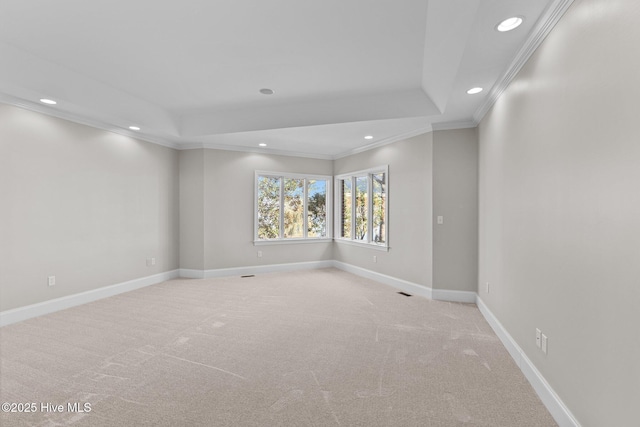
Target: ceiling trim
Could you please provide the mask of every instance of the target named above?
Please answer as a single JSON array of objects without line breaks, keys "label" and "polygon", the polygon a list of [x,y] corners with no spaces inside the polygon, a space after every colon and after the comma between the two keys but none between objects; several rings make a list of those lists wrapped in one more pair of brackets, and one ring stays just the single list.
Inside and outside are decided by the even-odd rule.
[{"label": "ceiling trim", "polygon": [[151,136],[117,127],[111,124],[79,115],[75,113],[71,113],[58,110],[54,107],[48,107],[37,103],[24,100],[4,93],[0,93],[0,102],[49,116],[51,116],[71,122],[103,130],[124,136],[174,149],[179,149],[180,145],[178,143],[159,137]]},{"label": "ceiling trim", "polygon": [[574,1],[575,0],[555,0],[545,11],[538,20],[536,24],[521,49],[519,50],[511,64],[494,85],[488,95],[473,116],[473,121],[478,124],[507,88],[511,82],[551,31]]},{"label": "ceiling trim", "polygon": [[335,160],[355,154],[371,150],[382,146],[387,145],[419,135],[431,132],[433,131],[432,125],[430,123],[429,125],[410,131],[397,135],[382,139],[382,140],[360,147],[352,149],[336,155],[331,157]]},{"label": "ceiling trim", "polygon": [[461,129],[473,128],[477,127],[478,123],[474,121],[461,121],[463,122],[457,121],[459,122],[453,122],[433,123],[432,127],[434,131],[452,130]]},{"label": "ceiling trim", "polygon": [[285,156],[309,158],[327,160],[333,160],[335,156],[310,153],[299,152],[284,150],[278,150],[266,148],[239,146],[221,144],[211,143],[204,143],[183,143],[179,145],[178,150],[203,149],[210,149],[243,152],[249,152],[263,154],[280,155]]}]

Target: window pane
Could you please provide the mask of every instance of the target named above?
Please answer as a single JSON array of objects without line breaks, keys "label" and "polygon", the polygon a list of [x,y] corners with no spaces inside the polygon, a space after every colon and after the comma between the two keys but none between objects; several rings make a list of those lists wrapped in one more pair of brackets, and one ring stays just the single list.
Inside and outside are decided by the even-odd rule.
[{"label": "window pane", "polygon": [[308,215],[308,237],[326,237],[326,201],[327,181],[323,180],[308,180],[308,205],[307,209]]},{"label": "window pane", "polygon": [[258,176],[258,201],[257,205],[258,223],[258,239],[271,239],[279,237],[280,219],[280,178],[274,177]]},{"label": "window pane", "polygon": [[385,207],[386,195],[385,174],[383,173],[372,175],[373,189],[372,188],[373,205],[372,231],[373,237],[372,241],[376,243],[386,243],[386,216]]},{"label": "window pane", "polygon": [[341,237],[350,238],[351,236],[351,229],[352,207],[352,186],[351,179],[340,180],[341,184],[341,206],[342,210],[341,215]]},{"label": "window pane", "polygon": [[284,238],[303,238],[304,236],[304,179],[298,179],[284,178]]},{"label": "window pane", "polygon": [[368,176],[356,177],[356,227],[354,239],[359,240],[367,240],[367,231],[368,193],[367,189],[368,187]]}]

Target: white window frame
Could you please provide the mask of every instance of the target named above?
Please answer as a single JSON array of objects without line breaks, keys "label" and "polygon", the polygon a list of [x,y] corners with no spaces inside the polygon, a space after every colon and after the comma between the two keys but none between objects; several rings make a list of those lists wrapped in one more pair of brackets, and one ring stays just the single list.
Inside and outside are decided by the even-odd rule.
[{"label": "white window frame", "polygon": [[[344,174],[334,176],[334,205],[336,208],[334,212],[334,224],[338,227],[342,224],[341,217],[342,212],[341,185],[341,181],[347,180],[351,179],[352,193],[351,209],[352,215],[350,238],[341,237],[342,231],[336,228],[334,235],[334,240],[338,243],[350,244],[385,251],[389,251],[389,180],[388,165],[384,165],[351,172]],[[385,179],[385,187],[386,195],[384,203],[385,221],[385,243],[377,243],[371,240],[373,233],[373,202],[373,190],[372,175],[384,173]],[[368,181],[367,191],[368,191],[367,199],[369,202],[367,208],[367,240],[360,240],[354,239],[356,223],[355,219],[356,205],[356,199],[355,195],[356,187],[356,178],[367,175]]]},{"label": "white window frame", "polygon": [[[264,171],[256,170],[254,176],[254,246],[260,245],[283,244],[315,243],[322,242],[332,242],[332,224],[332,209],[333,205],[332,188],[333,176],[282,172]],[[280,178],[280,216],[279,237],[271,239],[262,239],[258,237],[258,178],[262,176],[265,177]],[[300,238],[287,238],[283,237],[284,229],[284,179],[304,179],[304,192],[303,233],[304,237]],[[326,237],[308,237],[308,180],[322,180],[327,182],[326,189]]]}]

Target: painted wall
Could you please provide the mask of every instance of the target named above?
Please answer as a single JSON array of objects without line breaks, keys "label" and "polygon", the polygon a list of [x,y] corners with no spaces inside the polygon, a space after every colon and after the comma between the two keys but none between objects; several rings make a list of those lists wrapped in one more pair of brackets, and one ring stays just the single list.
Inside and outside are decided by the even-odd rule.
[{"label": "painted wall", "polygon": [[187,269],[204,270],[204,153],[205,149],[195,149],[179,151],[179,188],[180,236],[179,240],[180,268]]},{"label": "painted wall", "polygon": [[[584,427],[638,425],[637,407],[640,400],[640,161],[640,78],[640,25],[640,2],[633,0],[576,0],[479,126],[480,156],[480,217],[479,268],[480,296]],[[550,337],[548,355],[544,355],[535,345],[535,327]],[[490,293],[486,293],[484,283],[490,282]]]},{"label": "painted wall", "polygon": [[[320,243],[280,244],[254,246],[254,174],[256,170],[327,175],[332,176],[332,161],[266,154],[209,149],[180,151],[180,164],[191,169],[181,170],[181,188],[186,190],[181,208],[181,267],[188,268],[210,270],[228,268],[326,260],[333,259],[332,242]],[[262,258],[256,257],[259,249],[262,253]]]},{"label": "painted wall", "polygon": [[[432,286],[432,160],[433,141],[432,133],[428,133],[339,159],[334,162],[334,174],[338,175],[382,165],[389,164],[388,223],[388,240],[390,248],[388,252],[336,242],[334,246],[334,259],[346,263],[428,287]],[[377,256],[377,263],[373,262],[373,255]]]},{"label": "painted wall", "polygon": [[[477,128],[440,131],[433,132],[433,289],[441,289],[477,292],[478,254],[478,151]],[[437,216],[443,216],[443,224],[437,224]]]},{"label": "painted wall", "polygon": [[[6,310],[123,282],[178,268],[178,155],[175,150],[0,103],[0,310]],[[56,276],[56,286],[48,287],[47,276]],[[147,267],[146,259],[156,257],[156,265]]]}]

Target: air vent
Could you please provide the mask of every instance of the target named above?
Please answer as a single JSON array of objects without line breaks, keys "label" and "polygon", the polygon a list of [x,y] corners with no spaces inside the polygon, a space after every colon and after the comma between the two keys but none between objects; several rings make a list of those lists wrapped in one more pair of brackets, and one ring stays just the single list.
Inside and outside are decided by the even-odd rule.
[{"label": "air vent", "polygon": [[241,278],[246,278],[255,277],[255,275],[242,275]]},{"label": "air vent", "polygon": [[398,294],[408,297],[410,297],[413,295],[403,292],[398,292]]}]

